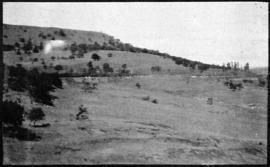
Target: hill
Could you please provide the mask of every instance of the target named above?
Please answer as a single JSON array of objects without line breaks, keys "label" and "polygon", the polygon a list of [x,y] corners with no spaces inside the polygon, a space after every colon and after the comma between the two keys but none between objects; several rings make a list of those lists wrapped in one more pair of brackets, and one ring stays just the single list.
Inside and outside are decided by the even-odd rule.
[{"label": "hill", "polygon": [[[4,25],[4,61],[5,65],[3,91],[3,163],[21,165],[56,164],[163,164],[262,164],[267,163],[267,111],[268,80],[264,78],[246,78],[248,72],[234,68],[230,70],[210,68],[211,66],[147,49],[137,48],[101,33],[38,27]],[[67,41],[68,45],[44,54],[42,42],[60,39]],[[188,75],[170,75],[184,73]],[[83,77],[91,75],[95,77]]]},{"label": "hill", "polygon": [[[13,25],[3,24],[3,45],[4,51],[13,51],[16,47],[20,47],[23,50],[27,52],[27,47],[29,43],[33,49],[37,48],[37,53],[42,44],[42,47],[46,41],[59,39],[67,42],[69,47],[66,49],[71,51],[73,55],[77,52],[80,52],[76,54],[81,54],[86,53],[91,51],[102,50],[124,51],[129,52],[140,54],[154,55],[172,60],[175,64],[194,69],[198,69],[202,71],[206,70],[210,68],[221,69],[221,66],[207,64],[200,62],[187,59],[180,57],[172,56],[166,53],[162,53],[158,51],[144,48],[135,47],[128,43],[124,43],[117,39],[111,36],[104,33],[89,31],[73,30],[67,29],[63,29],[51,27],[37,27],[31,26]],[[183,69],[182,67],[179,68]],[[155,60],[152,61],[155,62]]]},{"label": "hill", "polygon": [[70,43],[76,42],[77,43],[82,43],[93,44],[96,42],[101,45],[105,42],[106,43],[107,43],[111,40],[115,41],[119,41],[106,34],[97,32],[77,30],[63,29],[51,27],[40,27],[20,25],[15,25],[3,24],[3,44],[6,45],[12,45],[16,42],[18,42],[22,39],[27,40],[31,38],[33,43],[36,44],[49,40],[60,39],[67,41]]}]

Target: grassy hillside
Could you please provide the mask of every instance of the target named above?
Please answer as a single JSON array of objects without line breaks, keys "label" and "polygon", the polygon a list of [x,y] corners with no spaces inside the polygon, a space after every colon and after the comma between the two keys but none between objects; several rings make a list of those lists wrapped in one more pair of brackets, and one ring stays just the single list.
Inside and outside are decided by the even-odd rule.
[{"label": "grassy hillside", "polygon": [[[141,164],[260,164],[267,162],[267,104],[268,84],[266,78],[246,78],[248,72],[235,69],[229,70],[211,68],[207,65],[150,50],[138,48],[120,42],[105,34],[93,32],[78,31],[49,28],[4,25],[4,63],[3,110],[3,158],[4,164],[20,164],[24,165],[45,164],[120,164],[130,163]],[[39,43],[53,38],[66,40],[69,45],[65,48],[55,49],[45,55]],[[84,78],[85,74],[99,77]],[[82,113],[81,105],[86,107],[86,112]],[[193,70],[195,63],[200,67]],[[168,74],[188,74],[186,75],[166,75]],[[196,76],[197,74],[210,76]],[[234,80],[228,83],[229,78]]]},{"label": "grassy hillside", "polygon": [[3,24],[3,44],[6,45],[12,45],[16,42],[19,42],[21,38],[23,38],[27,41],[30,37],[32,39],[34,44],[38,44],[47,40],[58,39],[66,40],[70,43],[75,42],[79,43],[83,43],[94,44],[94,42],[96,42],[100,44],[106,43],[110,40],[115,40],[110,36],[106,34],[97,32],[89,31],[72,30],[68,29],[64,29],[49,27],[39,27],[29,26],[13,25]]},{"label": "grassy hillside", "polygon": [[[108,63],[112,67],[114,72],[118,71],[124,63],[132,74],[152,74],[151,67],[160,67],[159,73],[165,73],[176,74],[192,72],[196,75],[202,73],[206,75],[232,75],[251,76],[255,77],[257,75],[250,72],[230,70],[220,66],[207,64],[196,61],[192,61],[181,57],[177,57],[157,51],[144,48],[135,47],[130,44],[121,42],[120,40],[106,34],[98,32],[64,29],[48,27],[40,27],[3,24],[3,35],[4,57],[5,64],[9,65],[13,65],[20,63],[29,68],[37,67],[45,72],[53,71],[55,66],[59,65],[63,66],[63,70],[60,70],[61,73],[79,73],[81,74],[88,70],[87,63],[91,60],[94,67],[98,67],[102,69],[104,63]],[[54,50],[47,55],[43,54],[43,49],[46,42],[51,40],[63,40],[67,42],[67,46],[62,49]],[[90,57],[96,52],[102,59],[97,62]]]},{"label": "grassy hillside", "polygon": [[74,30],[55,28],[38,27],[28,26],[11,25],[3,24],[3,45],[5,51],[9,51],[14,50],[15,43],[18,43],[22,49],[26,46],[28,41],[31,41],[31,45],[38,46],[43,43],[49,40],[53,40],[58,39],[65,40],[69,45],[68,50],[74,51],[73,53],[77,51],[81,53],[96,50],[106,50],[125,51],[135,53],[145,53],[159,56],[164,58],[168,58],[175,62],[175,64],[193,68],[193,69],[197,68],[202,71],[206,70],[210,68],[220,69],[223,67],[216,65],[212,65],[179,57],[172,56],[166,53],[162,53],[158,51],[149,49],[132,46],[131,44],[121,42],[120,40],[106,34],[97,32],[89,31]]},{"label": "grassy hillside", "polygon": [[[8,95],[12,98],[21,97],[22,103],[26,105],[26,111],[34,107],[42,107],[46,115],[46,119],[37,124],[48,123],[52,126],[40,128],[29,126],[30,122],[27,118],[23,125],[41,138],[37,141],[28,138],[19,140],[3,136],[4,164],[119,164],[133,163],[138,164],[247,164],[262,164],[267,162],[267,91],[252,84],[245,84],[245,89],[233,92],[223,85],[223,81],[219,82],[214,78],[192,78],[188,81],[184,76],[161,75],[148,75],[146,76],[135,76],[130,79],[124,78],[116,82],[107,78],[101,78],[98,88],[91,93],[82,91],[82,78],[63,78],[63,89],[57,89],[52,93],[59,98],[54,101],[55,107],[48,107],[30,102],[30,98],[24,94],[20,95],[9,92],[4,98]],[[88,119],[76,120],[79,104],[84,104],[88,109]],[[208,97],[213,97],[213,105],[206,104]],[[136,88],[135,83],[139,83],[143,86],[140,89]],[[144,97],[150,96],[149,101]],[[156,104],[152,101],[156,99]]]},{"label": "grassy hillside", "polygon": [[[4,60],[5,64],[9,65],[13,65],[17,63],[21,63],[24,67],[31,68],[36,67],[43,71],[52,71],[56,65],[60,65],[64,68],[59,72],[70,72],[71,68],[74,73],[82,73],[88,70],[87,64],[90,60],[92,62],[94,67],[98,66],[102,68],[104,63],[108,63],[113,69],[115,73],[120,69],[123,64],[126,64],[128,69],[130,70],[132,74],[152,74],[151,67],[155,66],[159,66],[161,68],[160,73],[184,73],[189,72],[187,68],[180,65],[177,65],[170,59],[163,58],[155,55],[142,53],[136,53],[120,51],[114,51],[102,50],[90,52],[85,54],[83,58],[68,59],[68,56],[72,54],[68,51],[62,51],[56,50],[44,56],[42,53],[37,53],[30,56],[25,56],[22,60],[16,55],[12,52],[8,52],[4,53]],[[96,53],[102,58],[98,61],[94,61],[91,56]],[[42,63],[43,61],[47,67],[46,70]],[[112,57],[108,57],[108,53],[112,55]],[[37,61],[33,62],[34,59],[37,59]],[[53,61],[52,57],[56,57]]]}]

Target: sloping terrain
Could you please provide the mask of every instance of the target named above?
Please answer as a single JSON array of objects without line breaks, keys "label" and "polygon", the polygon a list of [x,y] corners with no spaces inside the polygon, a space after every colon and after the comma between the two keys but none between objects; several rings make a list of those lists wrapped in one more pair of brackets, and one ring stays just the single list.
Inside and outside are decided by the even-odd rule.
[{"label": "sloping terrain", "polygon": [[[127,64],[127,68],[131,70],[131,73],[138,74],[151,74],[151,67],[156,66],[161,67],[161,72],[166,73],[181,73],[188,72],[188,68],[184,67],[180,65],[176,65],[171,59],[162,58],[162,57],[150,54],[142,53],[135,53],[123,51],[118,51],[102,50],[90,52],[85,54],[83,58],[68,59],[68,55],[69,57],[71,52],[67,51],[55,50],[57,51],[53,51],[47,55],[44,55],[41,53],[34,54],[30,56],[27,56],[20,62],[19,57],[12,52],[4,52],[4,60],[5,64],[10,65],[16,65],[14,64],[19,63],[26,67],[30,68],[37,67],[41,69],[41,70],[48,71],[50,70],[50,68],[44,69],[42,63],[42,59],[48,67],[50,64],[52,68],[57,65],[62,65],[65,71],[69,72],[71,68],[75,72],[81,72],[84,70],[88,70],[87,64],[90,60],[94,66],[98,66],[102,69],[103,64],[108,63],[116,72],[123,64]],[[91,57],[93,53],[97,53],[101,58],[99,61],[94,61]],[[35,57],[39,60],[36,62],[32,62]],[[52,56],[56,57],[55,61],[51,59]],[[109,52],[113,56],[108,57]],[[61,58],[65,57],[66,59]]]},{"label": "sloping terrain", "polygon": [[[98,88],[91,93],[82,90],[82,78],[64,78],[64,89],[59,89],[54,93],[59,99],[55,100],[55,107],[42,106],[46,114],[46,118],[43,122],[52,124],[46,128],[32,128],[27,121],[23,124],[40,136],[40,140],[34,141],[21,141],[10,138],[4,138],[4,164],[88,164],[147,163],[206,164],[265,164],[267,159],[267,90],[247,84],[243,90],[234,92],[230,90],[214,78],[192,78],[181,76],[157,75],[150,75],[127,78],[100,78]],[[81,120],[75,119],[80,103],[88,108],[88,118]],[[22,101],[30,108],[40,104],[30,104],[26,96]],[[206,102],[209,97],[213,97],[213,105],[208,105]],[[136,88],[135,83],[141,83],[141,88]],[[156,103],[152,102],[156,98]]]},{"label": "sloping terrain", "polygon": [[[206,70],[209,66],[201,66],[201,69],[191,69],[189,65],[197,66],[194,62],[185,60],[180,58],[175,60],[171,57],[148,50],[140,49],[124,44],[110,36],[102,33],[53,28],[7,25],[3,24],[3,45],[12,45],[11,50],[3,52],[5,67],[5,73],[4,77],[5,87],[3,98],[5,100],[17,101],[22,104],[25,112],[22,130],[11,132],[6,127],[3,139],[4,159],[4,164],[117,164],[122,163],[157,164],[265,164],[267,160],[267,81],[254,78],[248,78],[247,72],[217,69]],[[47,78],[51,82],[45,82],[44,78],[29,81],[30,76],[41,78],[38,73],[32,71],[28,73],[24,92],[18,92],[11,88],[11,84],[22,84],[17,74],[23,69],[18,67],[18,71],[14,70],[10,81],[8,66],[19,64],[29,70],[35,67],[46,74],[57,71],[62,74],[80,74],[76,76],[62,77],[63,89]],[[13,46],[16,42],[20,42],[22,51],[30,38],[35,45],[48,40],[61,39],[68,42],[68,48],[56,49],[45,55],[42,50],[28,53],[28,49],[24,52],[18,53]],[[125,66],[131,74],[119,76],[112,75],[87,79],[80,76],[90,75],[88,64],[91,60],[93,67],[103,68],[106,63],[116,72]],[[232,90],[224,86],[225,76],[246,76],[243,89]],[[48,106],[41,102],[37,103],[29,91],[39,94],[37,90],[42,90],[43,95],[47,95],[46,85],[52,91],[48,92],[58,98],[53,101],[54,106]],[[28,118],[29,112],[35,107],[41,107],[45,114],[45,120],[38,121],[36,127]],[[73,53],[69,45],[75,42],[78,44],[95,45],[99,47],[84,52],[83,46]],[[88,112],[80,119],[76,119],[81,104],[87,107]],[[95,81],[97,89],[92,88],[88,91],[86,86]],[[110,44],[114,49],[102,48]],[[92,57],[95,53],[99,56],[98,60]],[[56,70],[57,65],[61,65],[60,69]],[[244,78],[237,78],[241,83]],[[207,102],[212,98],[213,104]],[[201,73],[202,69],[207,71]],[[203,74],[208,76],[199,76]],[[30,87],[27,83],[31,83]]]},{"label": "sloping terrain", "polygon": [[[56,49],[45,55],[41,50],[37,53],[28,54],[21,51],[20,55],[17,55],[15,50],[13,49],[4,52],[4,63],[7,65],[15,65],[19,63],[28,68],[36,67],[45,72],[53,71],[56,65],[60,65],[65,68],[60,72],[70,72],[71,70],[76,73],[81,73],[88,70],[87,62],[92,61],[93,65],[102,68],[103,64],[108,63],[116,72],[124,64],[126,64],[128,69],[134,74],[151,74],[151,67],[156,66],[161,67],[161,72],[166,73],[183,73],[187,72],[189,68],[187,68],[182,65],[178,65],[170,58],[149,53],[137,52],[132,52],[133,46],[128,45],[131,49],[125,48],[126,44],[123,43],[111,36],[98,32],[74,30],[55,28],[34,27],[30,26],[9,25],[5,24],[3,26],[3,44],[14,46],[16,42],[21,44],[21,50],[24,50],[24,47],[29,39],[31,39],[31,44],[39,46],[42,41],[45,46],[46,41],[55,40],[63,40],[67,43],[67,47],[74,43],[78,45],[82,44],[86,46],[89,45],[96,46],[95,43],[99,44],[97,48],[83,53],[83,56],[79,58],[71,52],[70,48],[66,49]],[[98,61],[93,60],[92,55],[96,53],[102,58]],[[115,49],[113,51],[108,48],[104,50],[103,46],[109,46]],[[69,58],[72,54],[75,58]],[[46,68],[43,68],[45,64]]]},{"label": "sloping terrain", "polygon": [[13,25],[3,24],[3,44],[9,45],[13,45],[15,42],[19,42],[21,37],[22,38],[26,39],[24,40],[32,39],[34,44],[38,44],[43,41],[55,39],[60,39],[68,41],[70,43],[74,42],[79,43],[87,43],[92,44],[96,42],[100,44],[107,43],[111,40],[116,40],[112,37],[106,34],[97,32],[89,31],[73,30],[67,29],[63,29],[51,27],[46,28],[42,27],[27,26],[17,25]]}]

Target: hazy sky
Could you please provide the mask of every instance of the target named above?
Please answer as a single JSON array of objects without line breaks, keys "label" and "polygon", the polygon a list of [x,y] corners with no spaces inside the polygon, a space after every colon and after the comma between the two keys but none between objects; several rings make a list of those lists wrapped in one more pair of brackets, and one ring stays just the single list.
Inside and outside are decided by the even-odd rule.
[{"label": "hazy sky", "polygon": [[143,47],[169,53],[169,54],[207,63],[220,65],[224,62],[233,61],[237,61],[241,64],[248,62],[253,66],[268,66],[268,4],[257,2],[172,2],[151,2],[105,3],[38,3],[12,3],[8,2],[3,4],[3,22],[9,24],[29,25],[51,27],[56,27],[74,29],[97,31],[106,33],[120,39],[121,41],[133,44],[134,46]]}]

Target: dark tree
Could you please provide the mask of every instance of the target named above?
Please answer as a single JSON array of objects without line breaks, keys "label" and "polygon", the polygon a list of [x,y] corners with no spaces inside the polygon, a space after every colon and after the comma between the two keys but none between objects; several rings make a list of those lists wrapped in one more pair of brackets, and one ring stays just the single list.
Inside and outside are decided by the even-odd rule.
[{"label": "dark tree", "polygon": [[74,55],[70,55],[69,58],[70,59],[75,59],[75,56]]},{"label": "dark tree", "polygon": [[21,47],[19,43],[17,41],[14,45],[15,48],[20,48]]},{"label": "dark tree", "polygon": [[23,38],[19,38],[19,41],[23,43],[25,42],[25,39]]},{"label": "dark tree", "polygon": [[35,68],[28,72],[28,89],[31,96],[36,102],[48,105],[53,106],[53,101],[51,101],[57,98],[49,93],[57,88],[62,88],[62,82],[57,73],[49,73],[51,74],[43,73],[39,73],[37,69]]},{"label": "dark tree", "polygon": [[59,30],[59,35],[63,37],[67,36],[66,35],[64,31],[65,30],[60,29],[62,30]]},{"label": "dark tree", "polygon": [[127,65],[126,64],[122,64],[122,66],[120,66],[124,69],[127,69]]},{"label": "dark tree", "polygon": [[26,90],[27,88],[27,77],[26,79],[27,72],[22,66],[21,64],[17,64],[17,67],[11,66],[8,67],[9,74],[8,77],[8,85],[12,90],[19,91],[21,92]]},{"label": "dark tree", "polygon": [[42,41],[41,43],[40,41],[39,50],[43,50],[44,49],[44,45]]},{"label": "dark tree", "polygon": [[7,124],[9,124],[16,127],[21,126],[24,119],[23,120],[24,108],[22,106],[14,102],[9,101],[5,101],[3,102],[2,115],[2,121]]},{"label": "dark tree", "polygon": [[93,65],[91,61],[89,61],[87,65],[88,67],[88,72],[90,75],[94,75],[95,74],[95,70]]},{"label": "dark tree", "polygon": [[27,54],[31,54],[31,53],[33,49],[33,44],[31,39],[30,38],[27,42],[27,44],[26,42],[23,48],[24,52]]},{"label": "dark tree", "polygon": [[108,57],[112,57],[112,53],[108,53],[107,55]]},{"label": "dark tree", "polygon": [[72,54],[72,55],[76,54],[78,50],[78,46],[77,46],[76,42],[72,43],[70,46],[70,50]]},{"label": "dark tree", "polygon": [[100,44],[96,42],[94,44],[94,49],[98,50],[99,49],[101,48]]},{"label": "dark tree", "polygon": [[35,53],[39,53],[39,47],[36,45],[35,44],[33,51]]},{"label": "dark tree", "polygon": [[92,59],[96,61],[98,61],[102,58],[97,54],[95,53],[93,54],[92,55]]},{"label": "dark tree", "polygon": [[159,66],[152,66],[151,69],[152,72],[160,72],[161,71],[161,67]]},{"label": "dark tree", "polygon": [[58,71],[63,70],[63,67],[61,65],[57,65],[53,68]]},{"label": "dark tree", "polygon": [[84,53],[82,54],[87,53],[87,45],[85,44],[79,44],[78,46],[79,52]]},{"label": "dark tree", "polygon": [[231,66],[229,62],[227,64],[227,69],[231,69]]},{"label": "dark tree", "polygon": [[225,71],[226,67],[225,68],[225,63],[223,63],[222,66],[222,70]]},{"label": "dark tree", "polygon": [[244,65],[244,70],[247,71],[249,71],[249,63],[246,63],[245,67]]},{"label": "dark tree", "polygon": [[16,53],[17,55],[21,55],[21,50],[19,49],[17,49]]},{"label": "dark tree", "polygon": [[13,45],[3,45],[3,51],[13,51],[15,49]]},{"label": "dark tree", "polygon": [[110,66],[108,63],[104,63],[103,66],[103,70],[105,73],[112,72],[113,72],[113,68],[111,67]]},{"label": "dark tree", "polygon": [[127,65],[126,64],[122,64],[120,69],[119,70],[119,75],[121,76],[125,75],[129,75],[130,71],[127,69]]},{"label": "dark tree", "polygon": [[42,109],[38,107],[39,108],[34,108],[30,110],[29,116],[29,120],[33,122],[34,122],[34,127],[36,122],[36,121],[43,120],[45,117],[45,115]]}]

